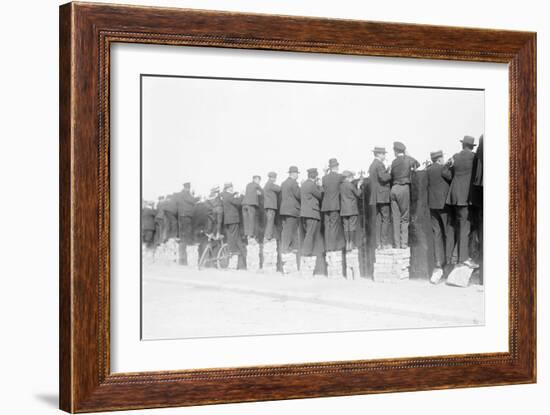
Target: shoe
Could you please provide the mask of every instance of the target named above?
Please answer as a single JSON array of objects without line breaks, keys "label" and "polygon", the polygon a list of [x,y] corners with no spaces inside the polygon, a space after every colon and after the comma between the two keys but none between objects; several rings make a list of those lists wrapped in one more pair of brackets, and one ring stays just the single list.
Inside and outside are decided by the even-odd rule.
[{"label": "shoe", "polygon": [[474,262],[471,258],[468,258],[467,260],[462,263],[466,266],[467,266],[472,269],[476,269],[479,268],[479,265]]}]

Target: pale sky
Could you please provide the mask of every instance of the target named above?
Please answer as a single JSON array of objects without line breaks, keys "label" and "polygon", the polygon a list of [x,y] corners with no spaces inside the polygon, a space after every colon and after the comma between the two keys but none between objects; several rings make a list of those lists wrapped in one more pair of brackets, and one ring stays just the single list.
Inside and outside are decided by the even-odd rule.
[{"label": "pale sky", "polygon": [[289,165],[297,165],[300,170],[300,181],[306,178],[306,169],[317,166],[321,174],[332,156],[339,160],[341,170],[367,171],[373,157],[371,150],[375,146],[385,146],[390,162],[393,157],[392,144],[395,140],[405,142],[410,154],[421,162],[428,159],[430,151],[443,150],[446,158],[460,150],[459,140],[466,134],[478,138],[484,131],[484,91],[374,86],[179,78],[145,76],[142,80],[142,155],[143,197],[148,200],[180,190],[183,182],[190,181],[197,194],[207,196],[210,188],[231,180],[238,191],[242,191],[253,175],[260,174],[264,185],[269,170],[277,171],[279,183],[286,179]]}]

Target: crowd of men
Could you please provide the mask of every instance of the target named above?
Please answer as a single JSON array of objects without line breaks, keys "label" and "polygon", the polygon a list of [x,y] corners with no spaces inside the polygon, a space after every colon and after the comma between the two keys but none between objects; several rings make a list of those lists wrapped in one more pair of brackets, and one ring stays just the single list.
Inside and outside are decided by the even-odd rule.
[{"label": "crowd of men", "polygon": [[[372,150],[374,157],[366,176],[362,171],[357,175],[348,170],[340,171],[339,162],[332,157],[321,179],[317,168],[307,168],[307,178],[299,184],[300,171],[297,166],[289,166],[287,177],[278,185],[276,172],[268,172],[266,185],[261,186],[261,176],[255,174],[243,193],[236,192],[232,183],[225,183],[222,188],[214,187],[207,198],[199,198],[192,192],[190,183],[184,183],[182,191],[158,198],[157,203],[144,202],[142,212],[142,230],[143,242],[152,249],[172,238],[177,238],[179,245],[179,264],[187,264],[187,246],[196,242],[200,235],[223,236],[231,252],[239,256],[239,268],[246,268],[246,246],[276,240],[281,253],[298,252],[303,256],[319,256],[332,251],[349,251],[364,244],[366,239],[361,200],[368,185],[368,198],[362,202],[375,210],[375,245],[377,249],[406,249],[409,245],[409,230],[411,211],[411,176],[418,169],[427,169],[427,199],[433,236],[435,273],[443,273],[443,267],[459,265],[477,269],[480,256],[478,251],[477,261],[471,258],[472,224],[478,241],[482,241],[482,136],[477,145],[473,137],[467,136],[460,140],[462,149],[446,161],[442,151],[431,152],[429,160],[421,164],[407,152],[405,144],[393,142],[394,159],[391,164],[386,163],[387,150],[383,147],[376,147]],[[479,242],[477,251],[482,250]]]}]

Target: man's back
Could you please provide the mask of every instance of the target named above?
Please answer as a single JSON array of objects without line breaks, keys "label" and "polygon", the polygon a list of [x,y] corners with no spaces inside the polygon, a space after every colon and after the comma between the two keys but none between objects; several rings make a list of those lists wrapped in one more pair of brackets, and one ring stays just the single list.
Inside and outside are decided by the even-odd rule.
[{"label": "man's back", "polygon": [[340,211],[340,185],[342,182],[344,177],[339,173],[335,172],[331,172],[323,177],[322,182],[323,189],[324,193],[321,210],[324,212],[331,211]]},{"label": "man's back", "polygon": [[282,215],[298,217],[300,212],[300,190],[296,180],[289,177],[281,184],[281,201],[280,214]]}]

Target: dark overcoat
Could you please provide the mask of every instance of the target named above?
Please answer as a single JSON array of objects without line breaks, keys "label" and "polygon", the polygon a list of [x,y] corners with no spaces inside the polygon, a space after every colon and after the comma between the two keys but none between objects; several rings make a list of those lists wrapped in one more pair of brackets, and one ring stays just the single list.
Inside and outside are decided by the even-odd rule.
[{"label": "dark overcoat", "polygon": [[259,206],[259,195],[263,193],[263,191],[260,185],[254,182],[250,182],[246,187],[244,198],[242,202],[243,205]]},{"label": "dark overcoat", "polygon": [[324,193],[321,208],[322,212],[336,211],[340,211],[340,185],[344,179],[344,177],[342,174],[335,172],[330,172],[322,178],[322,185]]},{"label": "dark overcoat", "polygon": [[443,209],[445,206],[452,176],[450,170],[447,166],[435,163],[428,167],[427,172],[428,198],[428,207],[431,209]]},{"label": "dark overcoat", "polygon": [[155,218],[156,214],[155,210],[149,207],[146,207],[142,209],[142,230],[155,230]]},{"label": "dark overcoat", "polygon": [[358,205],[358,201],[357,199],[361,196],[361,192],[353,183],[348,181],[343,181],[340,186],[340,193],[341,203],[340,216],[351,216],[359,214]]},{"label": "dark overcoat", "polygon": [[289,177],[281,185],[281,198],[280,215],[299,217],[300,213],[300,190],[297,181]]},{"label": "dark overcoat", "polygon": [[447,199],[447,204],[461,206],[467,206],[470,202],[470,189],[473,165],[475,154],[471,151],[467,150],[463,150],[453,156],[454,161],[452,169],[452,176],[453,176]]},{"label": "dark overcoat", "polygon": [[301,203],[300,216],[303,218],[310,218],[319,220],[321,219],[320,212],[320,202],[323,196],[321,188],[315,182],[309,179],[302,184],[301,189]]},{"label": "dark overcoat", "polygon": [[278,208],[278,196],[281,190],[280,186],[270,181],[265,184],[263,191],[264,191],[264,208],[267,208],[277,210]]},{"label": "dark overcoat", "polygon": [[370,195],[369,202],[370,205],[374,205],[378,203],[390,203],[390,188],[391,174],[386,169],[383,162],[375,158],[369,168]]},{"label": "dark overcoat", "polygon": [[237,198],[234,193],[224,191],[221,195],[222,200],[223,212],[223,217],[224,225],[236,224],[240,223],[240,215],[239,211],[242,203],[241,198]]},{"label": "dark overcoat", "polygon": [[175,195],[175,198],[177,206],[177,212],[179,216],[193,216],[195,205],[200,198],[195,197],[191,194],[189,190],[185,189]]}]

